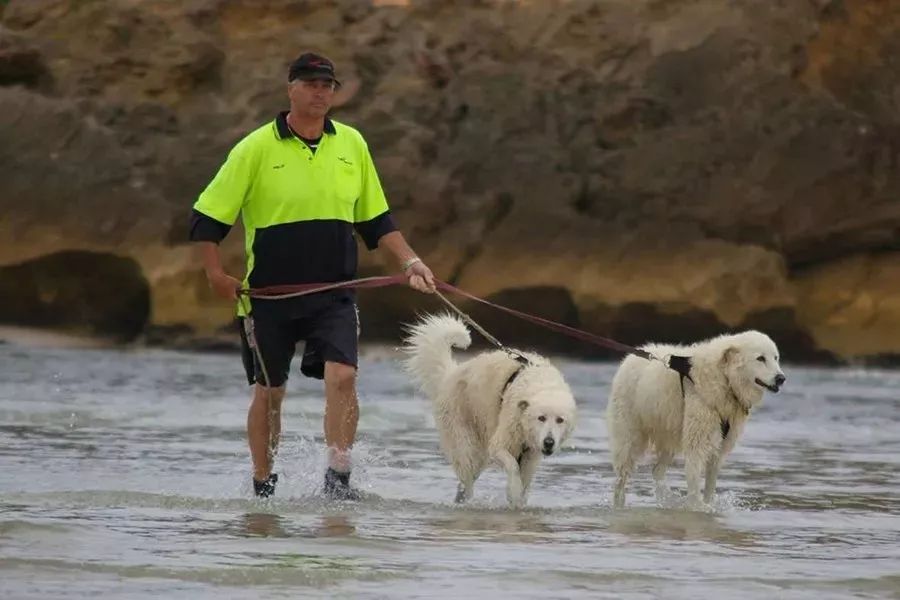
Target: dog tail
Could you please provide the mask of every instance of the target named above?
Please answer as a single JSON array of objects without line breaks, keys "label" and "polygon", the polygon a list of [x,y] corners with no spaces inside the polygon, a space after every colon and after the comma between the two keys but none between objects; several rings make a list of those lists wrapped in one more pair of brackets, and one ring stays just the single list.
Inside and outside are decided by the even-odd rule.
[{"label": "dog tail", "polygon": [[464,349],[470,345],[471,341],[470,333],[462,321],[448,313],[438,315],[426,315],[408,329],[403,348],[407,356],[404,366],[413,379],[429,398],[435,399],[443,379],[457,366],[452,355],[452,347]]}]

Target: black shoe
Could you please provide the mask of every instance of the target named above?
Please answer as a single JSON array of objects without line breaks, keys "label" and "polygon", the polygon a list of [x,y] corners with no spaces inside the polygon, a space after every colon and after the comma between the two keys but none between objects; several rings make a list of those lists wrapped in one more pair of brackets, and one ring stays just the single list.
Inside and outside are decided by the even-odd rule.
[{"label": "black shoe", "polygon": [[331,499],[341,501],[358,501],[362,499],[360,492],[350,487],[349,482],[350,473],[340,473],[332,468],[328,468],[325,474],[324,487],[324,494]]},{"label": "black shoe", "polygon": [[272,472],[269,477],[262,481],[259,481],[254,478],[253,483],[255,495],[260,498],[267,498],[275,494],[275,489],[278,479],[278,475]]}]

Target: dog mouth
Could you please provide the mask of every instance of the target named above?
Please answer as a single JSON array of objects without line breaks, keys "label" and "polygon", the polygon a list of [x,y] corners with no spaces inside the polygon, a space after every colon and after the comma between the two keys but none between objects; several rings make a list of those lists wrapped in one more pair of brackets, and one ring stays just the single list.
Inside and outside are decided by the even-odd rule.
[{"label": "dog mouth", "polygon": [[754,382],[765,388],[773,393],[778,393],[780,389],[780,385],[773,383],[767,383],[757,378]]},{"label": "dog mouth", "polygon": [[552,449],[548,449],[544,448],[546,449],[542,449],[542,453],[545,457],[550,456],[554,453],[554,450]]}]

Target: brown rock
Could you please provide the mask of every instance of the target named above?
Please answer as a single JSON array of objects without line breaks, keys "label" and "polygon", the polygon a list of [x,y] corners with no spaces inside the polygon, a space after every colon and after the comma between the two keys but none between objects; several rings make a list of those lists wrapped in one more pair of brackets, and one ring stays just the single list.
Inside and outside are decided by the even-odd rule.
[{"label": "brown rock", "polygon": [[[783,339],[787,358],[851,357],[900,352],[886,265],[870,278],[847,264],[877,264],[900,251],[900,155],[897,99],[900,16],[896,2],[792,0],[765,5],[686,0],[622,2],[370,2],[285,0],[94,1],[86,2],[11,0],[0,17],[0,230],[0,265],[19,265],[55,252],[81,250],[129,257],[139,264],[153,303],[147,325],[156,331],[211,336],[230,325],[233,307],[213,299],[184,242],[189,208],[236,140],[283,108],[286,65],[303,49],[331,55],[347,84],[335,116],[359,127],[368,140],[398,220],[414,245],[442,278],[527,310],[630,342],[659,339],[688,341],[737,327],[758,326]],[[361,293],[365,331],[396,338],[398,322],[437,305],[404,289]],[[518,327],[486,311],[477,314],[511,341],[588,351]],[[846,317],[822,289],[853,288],[858,279],[867,295],[852,296]],[[224,246],[229,267],[238,274],[242,251],[237,229]],[[364,254],[364,273],[385,272],[397,268],[381,256]]]},{"label": "brown rock", "polygon": [[870,356],[898,354],[897,334],[900,330],[900,252],[868,255],[858,255],[807,269],[796,276],[799,322],[821,348],[845,356]]}]

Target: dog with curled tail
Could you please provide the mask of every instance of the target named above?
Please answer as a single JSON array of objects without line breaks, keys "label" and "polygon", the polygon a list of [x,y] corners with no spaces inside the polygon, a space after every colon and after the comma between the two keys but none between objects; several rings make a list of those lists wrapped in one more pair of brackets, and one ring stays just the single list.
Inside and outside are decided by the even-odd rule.
[{"label": "dog with curled tail", "polygon": [[525,506],[535,472],[542,459],[555,453],[571,434],[576,421],[576,404],[570,389],[560,372],[545,358],[533,353],[498,350],[480,353],[458,364],[451,353],[454,347],[464,349],[472,343],[469,332],[462,320],[450,315],[428,315],[410,327],[404,345],[406,370],[431,402],[443,452],[453,467],[459,482],[455,499],[459,504],[471,498],[476,480],[492,461],[502,467],[507,477],[507,501],[512,508]]}]

